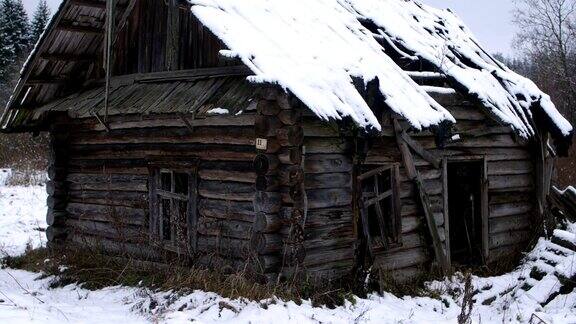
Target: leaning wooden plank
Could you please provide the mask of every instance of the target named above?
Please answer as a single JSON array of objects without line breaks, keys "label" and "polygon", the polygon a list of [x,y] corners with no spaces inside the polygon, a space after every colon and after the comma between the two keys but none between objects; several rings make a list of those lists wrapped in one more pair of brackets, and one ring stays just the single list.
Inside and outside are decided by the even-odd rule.
[{"label": "leaning wooden plank", "polygon": [[410,146],[410,148],[420,155],[423,159],[430,163],[437,169],[440,167],[440,159],[432,153],[423,148],[418,142],[414,140],[403,131],[400,134],[400,135],[403,141]]},{"label": "leaning wooden plank", "polygon": [[413,179],[417,187],[423,209],[430,234],[432,238],[435,255],[438,262],[443,272],[447,274],[450,270],[450,266],[446,256],[438,230],[438,228],[433,213],[430,208],[431,204],[428,195],[425,190],[423,182],[419,173],[416,168],[413,157],[407,144],[402,138],[401,133],[403,132],[397,120],[394,120],[394,125],[396,133],[397,143],[401,151],[405,167],[407,171],[409,178]]}]

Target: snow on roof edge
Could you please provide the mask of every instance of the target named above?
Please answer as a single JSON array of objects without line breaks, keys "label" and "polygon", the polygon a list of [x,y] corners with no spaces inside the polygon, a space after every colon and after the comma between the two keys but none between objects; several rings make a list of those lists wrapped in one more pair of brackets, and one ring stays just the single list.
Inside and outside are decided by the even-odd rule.
[{"label": "snow on roof edge", "polygon": [[393,41],[394,47],[409,50],[404,54],[422,59],[434,65],[482,103],[489,112],[511,127],[522,137],[529,138],[535,135],[532,109],[539,104],[561,136],[571,138],[573,131],[572,125],[559,113],[549,97],[531,81],[515,73],[493,58],[480,46],[464,23],[449,10],[439,10],[411,0],[314,0],[270,1],[256,0],[245,1],[233,0],[193,0],[192,13],[231,49],[223,51],[224,55],[237,57],[256,74],[249,79],[254,82],[271,82],[291,91],[322,119],[350,116],[362,127],[379,127],[378,121],[356,90],[352,88],[352,77],[361,77],[366,83],[377,78],[387,82],[380,82],[380,89],[389,107],[404,117],[418,130],[439,123],[443,120],[455,121],[451,115],[410,79],[409,75],[394,63],[374,37],[359,20],[370,20],[380,28],[379,35]]},{"label": "snow on roof edge", "polygon": [[192,12],[197,18],[225,43],[230,50],[221,51],[222,55],[237,57],[256,74],[248,79],[253,82],[277,84],[283,88],[289,90],[322,119],[350,117],[362,127],[381,129],[378,119],[355,87],[352,78],[361,78],[366,83],[378,78],[381,92],[387,105],[394,111],[404,117],[417,129],[427,128],[445,121],[455,122],[453,116],[422,89],[387,55],[383,54],[383,49],[373,36],[357,19],[354,12],[335,1],[312,0],[274,1],[254,1],[242,3],[234,0],[203,0],[192,2]]}]

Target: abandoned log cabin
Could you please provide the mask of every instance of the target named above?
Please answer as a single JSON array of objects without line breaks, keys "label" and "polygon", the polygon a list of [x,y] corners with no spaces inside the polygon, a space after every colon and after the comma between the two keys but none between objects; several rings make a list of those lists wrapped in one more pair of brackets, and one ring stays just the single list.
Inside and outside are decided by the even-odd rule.
[{"label": "abandoned log cabin", "polygon": [[369,267],[403,281],[435,267],[447,272],[454,266],[478,266],[492,263],[525,249],[542,225],[556,156],[565,154],[571,142],[572,126],[559,114],[551,100],[530,81],[514,73],[483,50],[464,24],[451,11],[434,9],[412,0],[336,1],[302,0],[251,1],[217,0],[194,2],[175,0],[64,0],[25,66],[0,124],[4,132],[49,132],[51,138],[48,192],[47,235],[50,244],[99,246],[110,253],[129,253],[149,261],[169,256],[187,259],[191,264],[233,271],[249,268],[268,280],[299,274],[332,280]]}]

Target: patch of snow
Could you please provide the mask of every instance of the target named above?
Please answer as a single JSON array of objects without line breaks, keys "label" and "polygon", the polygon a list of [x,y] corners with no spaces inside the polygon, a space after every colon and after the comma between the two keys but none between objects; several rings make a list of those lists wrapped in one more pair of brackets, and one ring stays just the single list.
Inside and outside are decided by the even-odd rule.
[{"label": "patch of snow", "polygon": [[214,108],[207,111],[207,114],[229,114],[229,110],[227,109],[221,108],[217,107],[219,108]]},{"label": "patch of snow", "polygon": [[[0,323],[92,323],[96,324],[113,322],[136,323],[179,323],[188,322],[211,323],[456,323],[461,309],[464,281],[461,275],[427,283],[428,289],[437,292],[438,298],[420,297],[397,297],[389,293],[369,295],[366,299],[357,298],[333,309],[325,307],[315,307],[308,300],[299,304],[273,299],[258,301],[225,298],[211,292],[195,291],[189,294],[178,294],[173,292],[151,291],[147,288],[111,287],[94,291],[86,290],[75,284],[60,288],[49,288],[53,277],[41,278],[40,274],[10,269],[0,269]],[[576,274],[575,259],[576,253],[542,238],[517,269],[504,275],[492,277],[472,277],[475,302],[471,318],[473,323],[529,323],[533,315],[551,323],[576,323],[576,291],[554,296],[546,305],[542,306],[561,285],[554,273],[559,273],[571,279]],[[45,195],[43,187],[10,187],[0,186],[0,246],[9,246],[11,255],[22,253],[28,241],[39,247],[42,242],[36,227],[44,227]],[[569,224],[565,232],[559,234],[566,238],[576,236],[576,224]],[[533,269],[538,269],[546,275],[540,280],[531,279],[530,274]],[[543,260],[552,260],[556,265],[551,265]],[[66,271],[66,266],[62,264],[59,271]]]},{"label": "patch of snow", "polygon": [[0,185],[0,258],[8,255],[12,256],[22,254],[28,245],[33,248],[39,247],[45,243],[46,239],[43,231],[46,227],[46,200],[47,196],[45,187],[41,186],[4,186]]}]

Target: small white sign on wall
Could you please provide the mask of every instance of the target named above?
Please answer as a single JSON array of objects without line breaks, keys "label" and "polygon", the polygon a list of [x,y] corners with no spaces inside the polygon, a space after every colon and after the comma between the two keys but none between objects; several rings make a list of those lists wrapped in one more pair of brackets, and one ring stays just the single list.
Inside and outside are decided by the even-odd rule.
[{"label": "small white sign on wall", "polygon": [[256,149],[261,150],[266,150],[267,148],[267,139],[261,138],[257,138],[256,141]]}]

